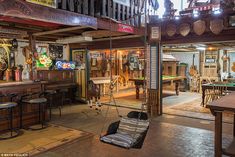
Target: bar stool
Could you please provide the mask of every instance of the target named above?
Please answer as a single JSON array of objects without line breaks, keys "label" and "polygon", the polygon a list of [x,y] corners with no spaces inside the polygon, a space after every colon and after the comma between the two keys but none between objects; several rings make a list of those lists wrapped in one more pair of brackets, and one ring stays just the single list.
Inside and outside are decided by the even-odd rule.
[{"label": "bar stool", "polygon": [[[45,106],[47,102],[47,99],[43,97],[38,97],[40,98],[33,98],[27,99],[21,98],[21,106],[24,102],[25,103],[33,105],[38,105],[38,124],[41,124],[41,127],[37,128],[33,128],[33,126],[29,126],[29,127],[25,129],[34,130],[41,130],[47,128],[48,126],[49,125],[45,124]],[[22,126],[23,112],[21,108],[21,128]],[[31,95],[31,96],[35,94],[36,93],[32,94]],[[41,117],[42,114],[42,119]],[[41,93],[40,95],[42,95]],[[28,96],[27,94],[26,96]],[[24,95],[23,97],[25,97]]]},{"label": "bar stool", "polygon": [[61,101],[61,106],[63,107],[64,106],[64,102],[67,101],[69,101],[69,105],[70,103],[71,105],[72,101],[70,98],[66,98],[66,94],[70,91],[69,90],[68,88],[62,88],[64,89],[60,89],[59,92],[62,96]]},{"label": "bar stool", "polygon": [[[51,120],[52,112],[52,108],[54,107],[58,107],[54,105],[53,107],[53,98],[56,94],[57,92],[54,90],[47,90],[45,91],[45,95],[49,100],[49,104],[48,102],[49,106],[48,104],[49,108],[49,115]],[[61,105],[58,106],[59,110],[60,118],[61,116]]]},{"label": "bar stool", "polygon": [[[9,127],[10,133],[10,135],[6,137],[1,137],[0,135],[0,140],[4,140],[12,138],[17,137],[20,133],[19,129],[13,127],[13,108],[17,106],[17,103],[13,102],[6,102],[4,103],[0,103],[0,110],[8,110],[8,114],[10,129]],[[14,136],[13,134],[14,132]]]}]

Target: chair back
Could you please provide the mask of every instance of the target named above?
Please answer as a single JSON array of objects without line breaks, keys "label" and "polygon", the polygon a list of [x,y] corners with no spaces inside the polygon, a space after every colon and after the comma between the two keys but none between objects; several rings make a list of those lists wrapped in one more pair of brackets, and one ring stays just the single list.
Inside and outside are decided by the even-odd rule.
[{"label": "chair back", "polygon": [[127,116],[129,118],[134,118],[138,119],[139,118],[141,120],[148,120],[148,116],[147,113],[144,112],[132,111],[128,113]]},{"label": "chair back", "polygon": [[100,96],[100,91],[98,86],[94,84],[92,80],[89,80],[88,82],[88,86],[87,90],[88,88],[87,92],[89,97],[96,97]]}]

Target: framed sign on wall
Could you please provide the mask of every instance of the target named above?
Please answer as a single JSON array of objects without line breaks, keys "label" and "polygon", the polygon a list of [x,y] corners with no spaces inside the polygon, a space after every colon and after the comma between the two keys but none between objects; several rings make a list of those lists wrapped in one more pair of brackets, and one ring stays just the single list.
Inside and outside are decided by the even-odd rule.
[{"label": "framed sign on wall", "polygon": [[155,27],[151,27],[151,31],[150,38],[153,42],[153,40],[156,41],[160,40],[161,36],[161,31],[159,26],[153,26]]},{"label": "framed sign on wall", "polygon": [[41,5],[49,7],[56,8],[56,0],[26,0],[27,2],[31,2],[32,3]]}]

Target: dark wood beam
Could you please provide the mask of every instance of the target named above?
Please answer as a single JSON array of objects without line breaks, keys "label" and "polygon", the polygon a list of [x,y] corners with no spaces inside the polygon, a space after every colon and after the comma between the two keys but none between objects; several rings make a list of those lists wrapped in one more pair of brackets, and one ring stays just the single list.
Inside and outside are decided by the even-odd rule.
[{"label": "dark wood beam", "polygon": [[[144,39],[141,37],[137,38],[128,39],[128,42],[126,42],[127,40],[120,39],[118,40],[114,40],[112,43],[112,48],[115,49],[137,47],[144,47]],[[104,49],[109,49],[110,47],[110,41],[108,40],[104,41],[98,41],[83,43],[70,44],[71,49],[72,48],[87,49],[91,50]]]},{"label": "dark wood beam", "polygon": [[88,27],[86,26],[81,27],[83,26],[78,26],[76,27],[72,27],[59,29],[48,31],[35,33],[32,35],[36,36],[40,36],[53,34],[67,32],[71,31],[84,29]]},{"label": "dark wood beam", "polygon": [[80,14],[52,8],[26,2],[27,1],[13,0],[1,0],[0,3],[0,15],[4,16],[15,17],[22,19],[27,19],[40,21],[45,22],[58,24],[72,26],[88,26],[92,27],[97,28],[97,19],[93,17]]}]

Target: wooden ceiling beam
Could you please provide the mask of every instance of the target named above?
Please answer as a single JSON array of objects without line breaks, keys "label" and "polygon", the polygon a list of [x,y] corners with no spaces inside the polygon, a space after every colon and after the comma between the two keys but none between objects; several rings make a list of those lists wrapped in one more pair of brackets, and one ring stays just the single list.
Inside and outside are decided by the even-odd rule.
[{"label": "wooden ceiling beam", "polygon": [[54,30],[42,32],[34,33],[33,36],[40,36],[53,34],[67,32],[77,30],[88,28],[90,27],[84,26],[77,26],[75,27],[64,28],[60,29]]}]

